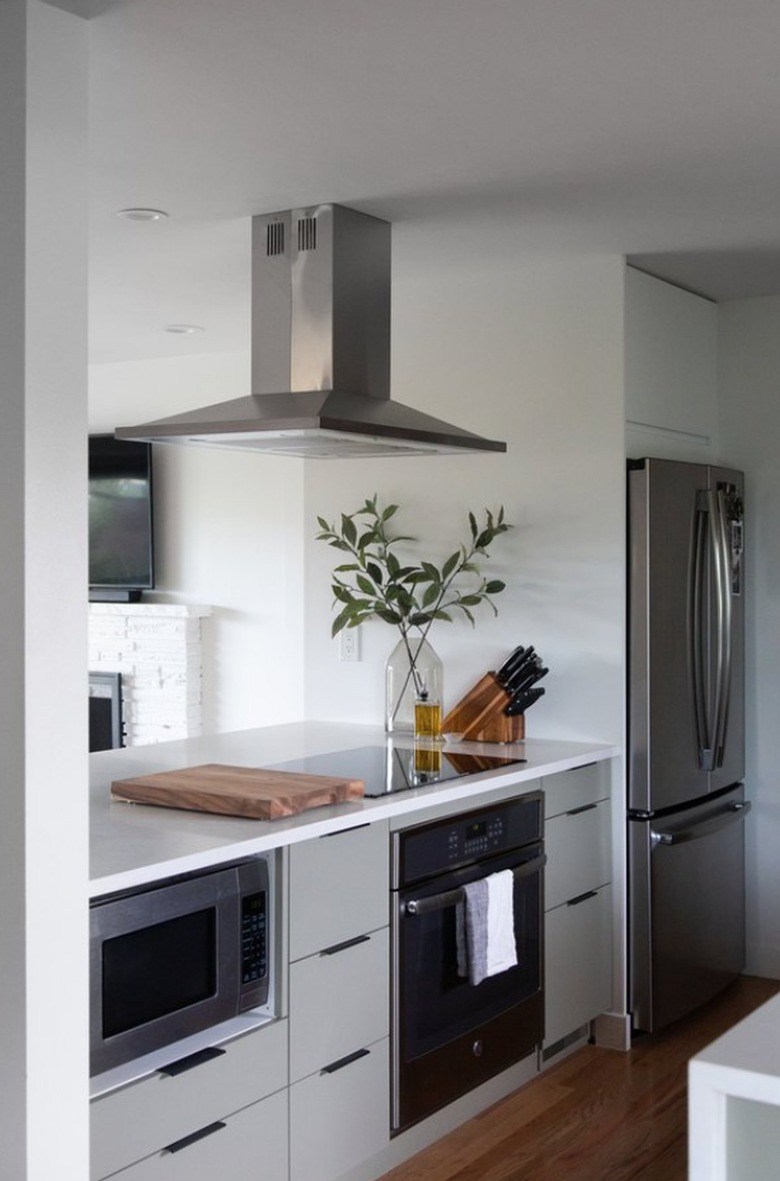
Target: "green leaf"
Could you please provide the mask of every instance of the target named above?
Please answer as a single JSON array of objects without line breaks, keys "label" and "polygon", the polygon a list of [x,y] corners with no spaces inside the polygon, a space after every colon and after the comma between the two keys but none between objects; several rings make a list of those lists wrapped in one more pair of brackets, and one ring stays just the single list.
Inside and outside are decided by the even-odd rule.
[{"label": "green leaf", "polygon": [[475,516],[470,510],[468,515],[472,538],[476,539],[478,532],[478,528]]},{"label": "green leaf", "polygon": [[475,625],[475,621],[474,617],[470,611],[461,603],[459,605],[461,609],[474,627]]},{"label": "green leaf", "polygon": [[341,532],[343,537],[354,547],[357,539],[357,530],[354,522],[350,516],[343,513],[341,515]]},{"label": "green leaf", "polygon": [[358,575],[356,579],[357,585],[365,594],[373,596],[375,592],[374,584],[369,579],[362,575]]},{"label": "green leaf", "polygon": [[334,568],[334,573],[339,572],[347,572],[359,570],[361,567],[356,563],[340,564]]},{"label": "green leaf", "polygon": [[398,626],[403,622],[403,617],[395,612],[385,609],[379,609],[376,613],[382,621]]},{"label": "green leaf", "polygon": [[343,610],[334,620],[331,629],[331,638],[335,637],[348,623],[351,617],[349,613]]},{"label": "green leaf", "polygon": [[440,573],[437,567],[431,563],[423,561],[421,564],[423,570],[428,577],[429,580],[437,582],[437,583],[441,581]]},{"label": "green leaf", "polygon": [[423,607],[429,607],[436,601],[439,596],[439,588],[434,584],[430,584],[423,595],[422,604]]},{"label": "green leaf", "polygon": [[368,573],[377,585],[382,585],[383,577],[381,567],[376,562],[368,561],[366,568]]},{"label": "green leaf", "polygon": [[470,595],[465,595],[459,598],[458,605],[463,606],[478,606],[482,601],[482,596],[478,594],[468,594]]},{"label": "green leaf", "polygon": [[398,576],[401,569],[400,563],[393,553],[388,553],[386,560],[387,568],[391,578],[396,579]]},{"label": "green leaf", "polygon": [[435,617],[431,613],[417,612],[409,616],[409,624],[416,627],[421,627],[430,622]]},{"label": "green leaf", "polygon": [[440,619],[448,622],[452,622],[452,617],[445,610],[440,609],[433,613],[433,617],[436,619]]},{"label": "green leaf", "polygon": [[399,506],[397,505],[391,504],[382,512],[381,517],[382,522],[386,522],[388,520],[398,511]]},{"label": "green leaf", "polygon": [[442,581],[446,581],[451,575],[459,563],[461,556],[460,551],[456,551],[447,559],[442,568]]},{"label": "green leaf", "polygon": [[506,584],[500,580],[492,580],[486,583],[485,590],[485,594],[498,594],[506,588]]},{"label": "green leaf", "polygon": [[332,531],[330,524],[322,517],[318,515],[317,520],[321,530],[327,533]]}]

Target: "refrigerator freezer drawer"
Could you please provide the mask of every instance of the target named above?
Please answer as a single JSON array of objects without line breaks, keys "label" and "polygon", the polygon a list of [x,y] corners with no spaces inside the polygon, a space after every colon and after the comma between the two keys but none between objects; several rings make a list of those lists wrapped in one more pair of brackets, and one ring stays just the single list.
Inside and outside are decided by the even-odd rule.
[{"label": "refrigerator freezer drawer", "polygon": [[743,970],[745,961],[744,906],[744,818],[749,808],[741,785],[731,791],[667,818],[651,820],[629,819],[630,881],[630,1002],[634,1029],[652,1032],[680,1018],[714,996]]}]

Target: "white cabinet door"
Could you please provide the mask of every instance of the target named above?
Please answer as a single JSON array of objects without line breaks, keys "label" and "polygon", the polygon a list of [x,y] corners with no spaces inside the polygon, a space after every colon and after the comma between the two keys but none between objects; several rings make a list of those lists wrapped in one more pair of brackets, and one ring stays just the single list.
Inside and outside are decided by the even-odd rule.
[{"label": "white cabinet door", "polygon": [[609,799],[586,804],[570,812],[565,812],[546,821],[545,828],[545,851],[548,856],[545,877],[545,909],[550,910],[590,890],[599,888],[611,880],[611,832]]},{"label": "white cabinet door", "polygon": [[554,816],[609,797],[610,793],[610,762],[597,762],[545,777],[542,781],[545,802],[544,809],[546,820]]},{"label": "white cabinet door", "polygon": [[91,1132],[91,1178],[102,1178],[277,1090],[286,1086],[288,1079],[287,1021],[279,1021],[215,1047],[216,1056],[199,1061],[192,1067],[174,1075],[157,1072],[125,1087],[93,1100],[90,1110]]},{"label": "white cabinet door", "polygon": [[288,1095],[284,1090],[223,1120],[199,1129],[185,1140],[175,1142],[121,1173],[121,1181],[235,1181],[288,1181]]},{"label": "white cabinet door", "polygon": [[545,1045],[549,1046],[586,1024],[611,1005],[611,886],[607,885],[570,904],[563,904],[545,915]]},{"label": "white cabinet door", "polygon": [[332,1181],[380,1151],[389,1141],[389,1064],[388,1039],[362,1049],[353,1060],[335,1064],[294,1084],[290,1089],[290,1181]]},{"label": "white cabinet door", "polygon": [[387,925],[389,921],[389,834],[387,822],[379,822],[293,845],[290,850],[290,959],[294,961]]},{"label": "white cabinet door", "polygon": [[389,979],[388,930],[384,928],[338,948],[307,958],[290,965],[290,1065],[291,1081],[295,1081],[354,1051],[388,1036],[389,1028]]}]

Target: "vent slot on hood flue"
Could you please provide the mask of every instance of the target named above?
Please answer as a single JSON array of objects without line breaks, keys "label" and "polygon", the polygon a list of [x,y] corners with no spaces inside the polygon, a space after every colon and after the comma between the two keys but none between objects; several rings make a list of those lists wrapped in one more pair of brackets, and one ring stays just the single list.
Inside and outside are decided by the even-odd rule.
[{"label": "vent slot on hood flue", "polygon": [[304,457],[335,458],[354,456],[506,451],[505,443],[481,437],[390,399],[390,223],[339,205],[321,206],[252,218],[252,394],[137,426],[116,428],[117,437],[149,441],[246,449]]}]

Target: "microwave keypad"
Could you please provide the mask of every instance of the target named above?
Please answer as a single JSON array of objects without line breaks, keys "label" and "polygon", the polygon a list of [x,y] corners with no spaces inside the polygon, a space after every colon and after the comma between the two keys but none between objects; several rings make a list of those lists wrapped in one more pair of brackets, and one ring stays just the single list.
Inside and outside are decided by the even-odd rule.
[{"label": "microwave keypad", "polygon": [[265,892],[255,894],[244,897],[242,901],[242,982],[246,984],[264,978],[267,970]]}]

